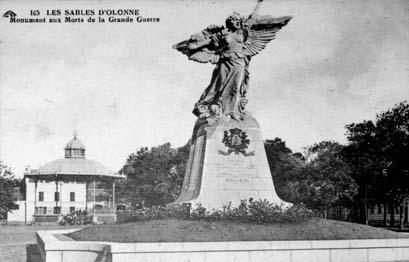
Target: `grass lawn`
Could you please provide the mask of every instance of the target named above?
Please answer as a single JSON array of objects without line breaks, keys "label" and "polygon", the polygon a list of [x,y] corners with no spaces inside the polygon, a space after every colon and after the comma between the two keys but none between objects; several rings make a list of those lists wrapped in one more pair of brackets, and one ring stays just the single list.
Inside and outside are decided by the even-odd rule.
[{"label": "grass lawn", "polygon": [[356,239],[391,238],[402,238],[409,237],[408,234],[394,232],[382,229],[359,224],[314,218],[314,219],[296,224],[276,224],[260,225],[244,223],[218,222],[196,221],[169,219],[145,221],[130,223],[111,225],[100,225],[89,227],[73,233],[67,235],[75,240],[92,241],[133,242],[195,242],[218,241],[256,241],[279,240],[323,240]]}]

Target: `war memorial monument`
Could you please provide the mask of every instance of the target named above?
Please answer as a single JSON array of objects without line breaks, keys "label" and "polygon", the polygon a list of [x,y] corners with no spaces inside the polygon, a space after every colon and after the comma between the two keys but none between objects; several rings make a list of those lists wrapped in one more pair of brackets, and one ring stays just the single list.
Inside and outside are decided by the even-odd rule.
[{"label": "war memorial monument", "polygon": [[190,60],[202,63],[211,63],[216,65],[212,75],[210,83],[194,106],[193,112],[198,118],[195,124],[193,131],[187,168],[179,198],[173,204],[189,203],[194,207],[199,204],[208,209],[218,209],[230,203],[234,206],[239,204],[241,200],[256,199],[265,199],[272,203],[285,207],[289,205],[276,194],[264,147],[263,140],[257,120],[246,110],[247,100],[246,95],[250,85],[250,60],[265,48],[268,43],[276,37],[276,33],[290,21],[291,17],[287,16],[275,18],[268,15],[262,16],[258,14],[261,2],[259,0],[254,10],[248,17],[242,17],[239,13],[234,13],[226,19],[226,26],[211,25],[200,32],[191,36],[188,40],[175,44],[174,48],[187,56]]},{"label": "war memorial monument", "polygon": [[[178,262],[196,261],[205,262],[221,261],[232,262],[280,261],[291,262],[318,261],[323,262],[342,262],[361,261],[374,262],[397,261],[409,261],[409,238],[403,237],[398,233],[356,224],[318,218],[290,223],[255,223],[249,219],[246,224],[236,220],[191,219],[196,210],[189,213],[182,207],[183,212],[189,219],[167,216],[163,219],[143,217],[139,220],[137,216],[123,223],[57,230],[42,230],[37,232],[37,244],[41,261],[87,261],[129,262],[133,261]],[[175,49],[187,56],[189,60],[202,63],[213,63],[215,67],[209,84],[193,107],[193,114],[197,117],[190,143],[190,151],[180,196],[168,206],[180,205],[194,208],[199,204],[210,212],[230,204],[235,208],[242,200],[261,199],[281,207],[282,214],[298,207],[284,201],[276,193],[264,146],[263,139],[258,122],[246,109],[248,102],[247,93],[250,89],[250,62],[253,56],[257,55],[276,37],[276,33],[290,22],[290,16],[274,17],[257,13],[263,0],[259,0],[254,10],[247,18],[235,13],[227,18],[225,26],[211,25],[188,39],[174,45]],[[262,217],[268,217],[271,213],[260,212]],[[156,215],[159,209],[152,209]],[[143,209],[141,215],[149,209]]]}]

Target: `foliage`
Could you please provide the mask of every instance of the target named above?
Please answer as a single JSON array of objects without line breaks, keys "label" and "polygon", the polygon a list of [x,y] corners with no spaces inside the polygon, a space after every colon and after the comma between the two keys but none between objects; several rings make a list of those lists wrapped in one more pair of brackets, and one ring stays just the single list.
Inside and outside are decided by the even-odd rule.
[{"label": "foliage", "polygon": [[341,154],[343,146],[337,143],[329,141],[324,141],[313,145],[307,148],[305,154],[297,153],[293,153],[279,137],[273,140],[267,140],[265,146],[270,167],[277,193],[285,200],[292,203],[304,204],[313,209],[320,211],[325,217],[329,208],[336,205],[347,205],[358,190],[355,182],[352,178],[352,172],[348,163]]},{"label": "foliage", "polygon": [[93,221],[93,217],[87,213],[87,211],[78,210],[76,211],[66,215],[62,216],[60,222],[59,220],[59,224],[64,226],[67,225],[90,225],[94,224]]},{"label": "foliage", "polygon": [[275,138],[274,140],[266,140],[264,144],[267,156],[268,161],[276,190],[278,195],[283,199],[287,201],[292,203],[296,202],[299,198],[297,189],[298,187],[298,176],[302,169],[305,164],[305,159],[301,153],[293,153],[286,145],[284,141],[279,138]]},{"label": "foliage", "polygon": [[381,159],[382,174],[386,175],[388,184],[390,187],[389,192],[398,202],[409,195],[409,161],[407,161],[407,157],[409,154],[409,103],[404,102],[385,112],[384,112],[377,116],[375,139],[377,143],[374,146],[378,155],[378,159]]},{"label": "foliage", "polygon": [[293,223],[303,221],[313,217],[314,213],[303,205],[297,205],[287,208],[270,203],[266,200],[255,201],[251,199],[249,201],[243,200],[238,207],[232,207],[231,204],[224,206],[222,209],[218,210],[207,211],[203,206],[199,205],[193,208],[187,208],[183,206],[178,206],[169,208],[159,207],[145,208],[131,212],[118,213],[118,222],[122,223],[127,222],[174,218],[193,220],[225,221],[251,223],[256,223],[260,224],[280,222],[285,223]]},{"label": "foliage", "polygon": [[138,151],[128,157],[126,164],[120,171],[126,175],[127,179],[118,185],[118,197],[126,202],[130,202],[134,206],[138,207],[143,206],[163,205],[176,199],[180,192],[189,152],[189,145],[176,149],[172,148],[169,142],[164,144],[150,149],[143,147]]},{"label": "foliage", "polygon": [[343,146],[335,142],[328,141],[324,141],[307,148],[307,163],[303,168],[298,179],[300,184],[298,188],[301,197],[300,202],[304,202],[309,207],[321,211],[326,216],[329,208],[341,202],[350,202],[358,190],[357,185],[352,177],[352,172],[350,167],[341,154]]},{"label": "foliage", "polygon": [[199,212],[197,212],[198,209],[192,210],[191,217],[194,219],[198,219],[202,218],[207,220],[218,221],[228,220],[234,222],[240,222],[261,224],[278,223],[295,223],[310,219],[314,216],[314,212],[306,207],[302,204],[292,206],[287,208],[269,202],[265,200],[254,201],[253,199],[248,199],[250,201],[242,200],[239,206],[232,208],[230,204],[226,206],[221,210],[217,210],[212,212],[205,212],[204,208],[199,207]]},{"label": "foliage", "polygon": [[4,166],[0,160],[0,219],[7,219],[7,213],[12,210],[17,209],[18,207],[15,203],[14,188],[17,184],[17,180],[15,179],[13,174],[10,168],[5,165]]},{"label": "foliage", "polygon": [[353,176],[359,186],[359,194],[357,195],[356,202],[367,206],[369,202],[383,202],[402,203],[403,199],[409,196],[409,161],[407,161],[407,155],[409,155],[409,105],[406,101],[398,104],[391,109],[377,115],[375,121],[364,121],[360,123],[353,123],[346,126],[347,130],[347,136],[349,143],[345,149],[343,154],[353,168]]},{"label": "foliage", "polygon": [[137,221],[153,220],[158,219],[174,218],[187,219],[189,216],[189,211],[186,207],[178,206],[170,208],[167,208],[163,206],[153,206],[151,207],[143,207],[143,208],[130,211],[123,211],[117,213],[117,219],[118,223],[132,222]]}]

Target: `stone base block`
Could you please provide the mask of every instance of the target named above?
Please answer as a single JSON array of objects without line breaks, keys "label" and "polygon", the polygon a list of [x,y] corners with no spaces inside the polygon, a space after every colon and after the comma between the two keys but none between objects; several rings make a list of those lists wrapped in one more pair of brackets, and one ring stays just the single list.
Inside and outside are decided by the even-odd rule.
[{"label": "stone base block", "polygon": [[194,207],[199,204],[208,209],[219,209],[231,202],[231,206],[237,206],[241,200],[247,200],[251,198],[255,200],[265,199],[272,203],[286,207],[290,205],[279,198],[275,190],[259,126],[255,119],[249,116],[243,121],[232,120],[214,125],[196,127],[193,136],[187,168],[180,196],[173,204],[179,204],[190,203]]}]

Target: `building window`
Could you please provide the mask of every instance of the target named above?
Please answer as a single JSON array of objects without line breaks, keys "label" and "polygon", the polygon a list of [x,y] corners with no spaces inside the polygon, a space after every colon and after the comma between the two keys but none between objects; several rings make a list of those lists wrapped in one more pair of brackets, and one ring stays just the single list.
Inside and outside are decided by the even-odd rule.
[{"label": "building window", "polygon": [[46,207],[36,207],[35,210],[35,214],[38,215],[44,215],[48,212],[45,211],[47,211]]},{"label": "building window", "polygon": [[44,192],[39,192],[38,199],[38,201],[44,201]]},{"label": "building window", "polygon": [[370,214],[374,214],[374,206],[373,204],[370,208]]},{"label": "building window", "polygon": [[70,212],[70,213],[74,213],[75,211],[75,207],[71,207],[69,208]]},{"label": "building window", "polygon": [[75,201],[75,192],[70,192],[70,200],[71,202]]},{"label": "building window", "polygon": [[60,214],[61,212],[61,207],[54,207],[54,214]]},{"label": "building window", "polygon": [[54,197],[55,201],[60,201],[60,196],[59,192],[55,192]]},{"label": "building window", "polygon": [[378,213],[377,211],[378,214],[382,214],[382,205],[380,204],[378,204],[377,209]]},{"label": "building window", "polygon": [[103,205],[97,204],[95,206],[94,204],[94,209],[97,210],[102,210],[103,209]]}]

